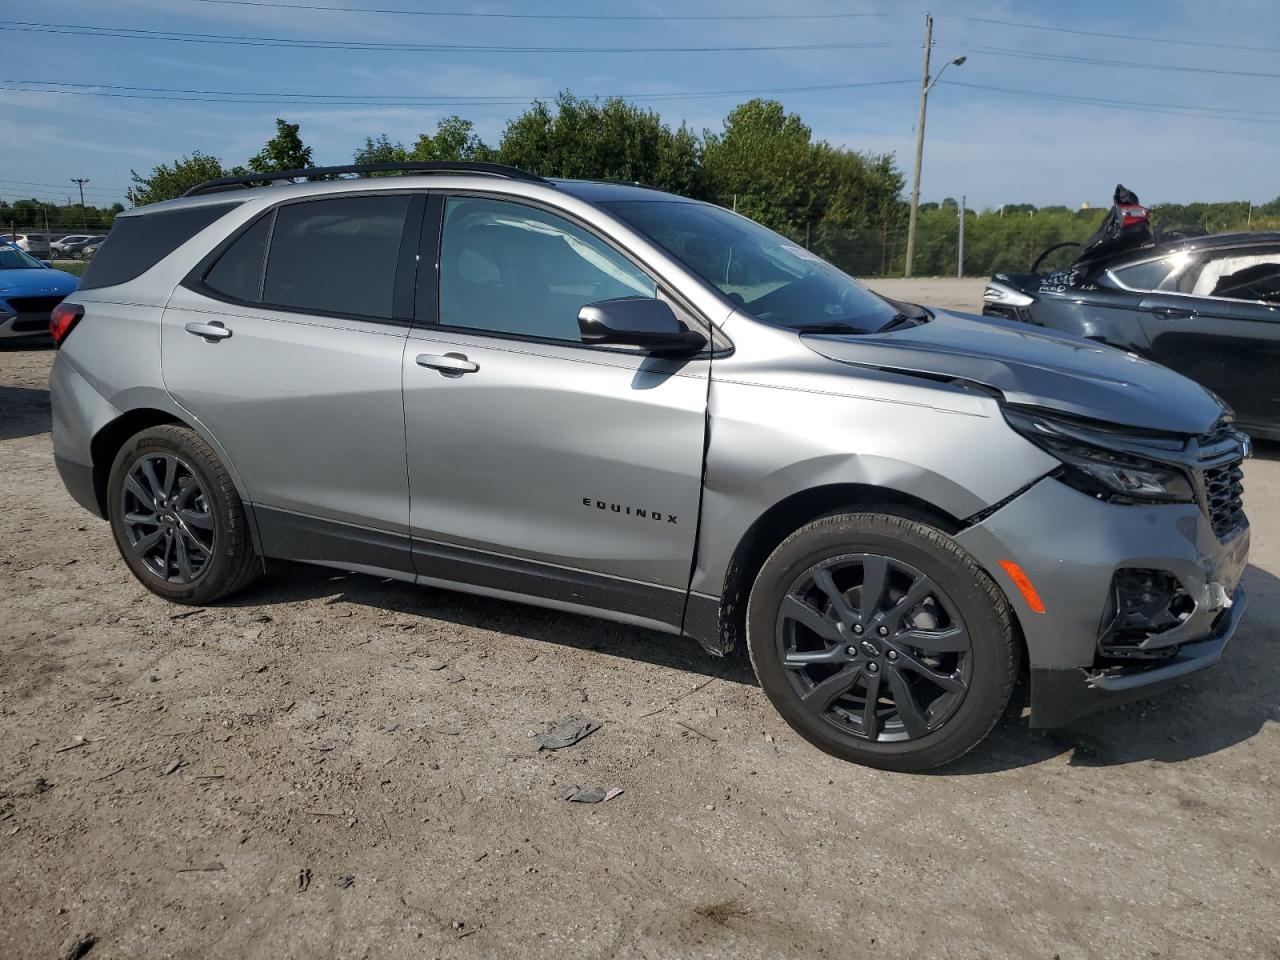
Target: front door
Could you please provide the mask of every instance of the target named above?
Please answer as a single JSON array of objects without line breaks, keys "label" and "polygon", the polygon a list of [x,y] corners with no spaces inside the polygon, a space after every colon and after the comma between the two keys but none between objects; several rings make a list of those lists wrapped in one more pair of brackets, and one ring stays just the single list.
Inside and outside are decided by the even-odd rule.
[{"label": "front door", "polygon": [[396,318],[395,278],[407,222],[411,222],[409,264],[419,231],[423,197],[384,193],[376,195],[327,197],[283,204],[263,214],[173,293],[164,315],[163,372],[168,389],[222,445],[241,478],[245,498],[252,502],[267,555],[411,572],[401,373],[409,317]]},{"label": "front door", "polygon": [[1246,253],[1235,251],[1216,252],[1191,267],[1180,281],[1180,292],[1150,293],[1141,302],[1142,324],[1156,360],[1215,391],[1234,408],[1242,427],[1263,427],[1274,433],[1280,426],[1280,329],[1280,249],[1270,251],[1254,249]]},{"label": "front door", "polygon": [[642,622],[679,626],[697,537],[710,358],[660,359],[638,350],[589,347],[580,341],[576,316],[583,304],[623,296],[656,296],[657,282],[595,233],[550,211],[506,200],[458,195],[431,206],[444,221],[434,234],[429,210],[426,237],[439,237],[438,259],[433,239],[424,246],[424,263],[438,268],[426,282],[419,274],[419,294],[438,285],[438,300],[420,306],[421,322],[409,334],[403,373],[415,566],[427,579],[469,582],[493,593],[546,598],[571,607],[615,610]]}]

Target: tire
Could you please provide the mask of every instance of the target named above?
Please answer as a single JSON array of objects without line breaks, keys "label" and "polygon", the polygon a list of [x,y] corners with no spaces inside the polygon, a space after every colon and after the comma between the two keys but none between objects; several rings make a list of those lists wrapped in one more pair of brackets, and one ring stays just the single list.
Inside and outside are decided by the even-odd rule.
[{"label": "tire", "polygon": [[253,548],[244,507],[226,469],[211,447],[195,431],[179,425],[163,425],[145,429],[128,440],[117,454],[108,480],[107,507],[113,533],[122,557],[140,582],[154,593],[173,602],[196,605],[214,602],[247,587],[261,571],[261,563]]},{"label": "tire", "polygon": [[[754,671],[766,695],[789,725],[806,740],[831,755],[860,764],[899,772],[922,772],[958,759],[986,737],[1009,703],[1019,664],[1011,611],[1003,593],[968,554],[942,531],[923,523],[890,515],[862,513],[828,516],[809,523],[786,538],[764,563],[752,588],[747,610],[747,645]],[[863,610],[862,595],[864,591],[878,599]]]}]

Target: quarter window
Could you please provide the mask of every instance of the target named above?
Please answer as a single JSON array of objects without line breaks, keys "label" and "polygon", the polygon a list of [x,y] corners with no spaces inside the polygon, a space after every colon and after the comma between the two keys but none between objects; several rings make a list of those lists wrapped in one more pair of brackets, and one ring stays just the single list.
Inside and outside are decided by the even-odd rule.
[{"label": "quarter window", "polygon": [[273,214],[269,213],[260,218],[227,248],[204,278],[205,284],[219,293],[239,301],[256,302],[260,300],[266,250]]},{"label": "quarter window", "polygon": [[406,195],[377,196],[339,197],[289,204],[278,207],[266,266],[262,300],[267,304],[300,311],[391,319],[397,262],[410,197]]},{"label": "quarter window", "polygon": [[449,198],[446,203],[440,255],[440,321],[443,325],[565,341],[581,341],[577,317],[582,306],[605,299],[656,296],[656,283],[599,238],[558,216],[520,204],[484,198]]}]

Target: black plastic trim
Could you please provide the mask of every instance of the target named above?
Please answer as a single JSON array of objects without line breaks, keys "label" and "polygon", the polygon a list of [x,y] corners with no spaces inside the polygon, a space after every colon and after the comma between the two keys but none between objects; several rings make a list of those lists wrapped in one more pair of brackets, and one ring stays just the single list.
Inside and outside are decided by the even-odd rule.
[{"label": "black plastic trim", "polygon": [[598,574],[536,561],[495,554],[471,548],[413,538],[413,560],[415,569],[420,575],[438,580],[458,582],[505,592],[545,598],[559,602],[615,612],[626,616],[661,622],[678,629],[682,623],[686,591]]},{"label": "black plastic trim", "polygon": [[333,520],[313,517],[255,503],[253,510],[258,527],[263,555],[272,558],[321,563],[329,565],[347,563],[355,567],[371,567],[413,573],[410,537],[406,534],[383,531]]},{"label": "black plastic trim", "polygon": [[423,223],[423,216],[427,201],[426,195],[422,193],[411,194],[410,203],[406,213],[394,282],[392,316],[394,320],[413,322],[415,310],[415,294],[418,276],[417,264],[419,244]]}]

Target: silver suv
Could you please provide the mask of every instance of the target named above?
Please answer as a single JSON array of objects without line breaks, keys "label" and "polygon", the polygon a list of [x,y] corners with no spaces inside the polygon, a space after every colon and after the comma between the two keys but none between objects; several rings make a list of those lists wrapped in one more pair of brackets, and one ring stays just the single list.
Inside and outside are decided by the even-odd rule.
[{"label": "silver suv", "polygon": [[1249,532],[1241,504],[1241,464],[1249,445],[1217,398],[1183,377],[1110,347],[892,301],[873,293],[804,248],[724,209],[630,184],[552,180],[489,164],[329,168],[209,182],[181,199],[126,212],[50,326],[60,346],[52,371],[56,465],[75,499],[110,522],[124,560],[147,589],[178,603],[207,604],[248,586],[269,558],[286,558],[592,615],[690,637],[718,657],[745,643],[762,689],[796,732],[835,756],[894,770],[923,770],[955,759],[981,741],[1005,710],[1025,661],[1033,726],[1059,725],[1101,705],[1143,695],[1217,661],[1242,616]]}]

